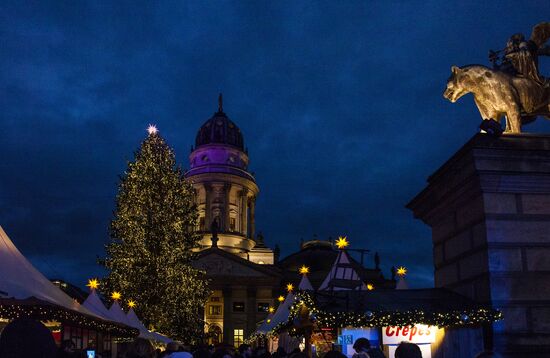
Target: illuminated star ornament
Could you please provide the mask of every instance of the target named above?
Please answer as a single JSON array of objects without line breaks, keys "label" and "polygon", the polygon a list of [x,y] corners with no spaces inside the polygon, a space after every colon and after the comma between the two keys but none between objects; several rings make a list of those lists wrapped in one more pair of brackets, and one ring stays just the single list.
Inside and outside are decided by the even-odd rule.
[{"label": "illuminated star ornament", "polygon": [[367,288],[369,291],[374,290],[374,285],[372,283],[368,283],[367,286]]},{"label": "illuminated star ornament", "polygon": [[407,269],[404,267],[402,266],[397,269],[397,275],[401,276],[402,277],[406,275],[407,273]]},{"label": "illuminated star ornament", "polygon": [[299,273],[303,275],[309,274],[310,270],[309,272],[309,267],[308,267],[304,265],[302,265],[299,269]]},{"label": "illuminated star ornament", "polygon": [[93,290],[97,289],[99,286],[99,281],[95,278],[88,280],[88,284],[86,286]]},{"label": "illuminated star ornament", "polygon": [[136,306],[136,302],[133,300],[129,300],[128,303],[128,307],[130,308],[134,308]]},{"label": "illuminated star ornament", "polygon": [[116,300],[114,301],[120,300],[121,296],[121,293],[116,291],[114,291],[111,296],[111,299]]},{"label": "illuminated star ornament", "polygon": [[149,135],[153,135],[158,133],[158,130],[156,126],[152,124],[149,124],[148,128],[147,129],[147,130],[149,134]]},{"label": "illuminated star ornament", "polygon": [[275,310],[275,308],[271,306],[268,308],[268,312],[271,313],[273,313]]},{"label": "illuminated star ornament", "polygon": [[338,249],[344,249],[349,246],[349,243],[346,236],[340,236],[336,241],[335,243]]},{"label": "illuminated star ornament", "polygon": [[280,302],[284,301],[284,295],[283,297],[282,295],[278,297],[278,301]]},{"label": "illuminated star ornament", "polygon": [[288,283],[286,286],[286,288],[288,292],[292,292],[294,288],[293,284],[292,283]]}]

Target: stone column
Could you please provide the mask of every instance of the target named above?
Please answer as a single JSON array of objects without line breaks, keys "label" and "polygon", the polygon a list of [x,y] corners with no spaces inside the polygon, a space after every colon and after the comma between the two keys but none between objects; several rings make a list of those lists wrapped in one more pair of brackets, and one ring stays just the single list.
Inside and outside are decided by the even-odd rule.
[{"label": "stone column", "polygon": [[205,231],[210,231],[211,225],[211,209],[212,191],[212,187],[210,183],[206,183],[204,184],[205,192]]},{"label": "stone column", "polygon": [[247,289],[246,313],[246,322],[245,337],[247,337],[256,330],[256,320],[257,304],[256,299],[257,291],[255,286],[248,286]]},{"label": "stone column", "polygon": [[250,200],[250,235],[249,237],[254,240],[255,236],[255,203],[256,197],[252,197]]},{"label": "stone column", "polygon": [[223,341],[231,344],[233,337],[233,331],[232,308],[232,291],[231,287],[227,287],[222,289],[223,301]]},{"label": "stone column", "polygon": [[231,183],[226,183],[224,187],[225,196],[224,213],[224,222],[225,220],[224,231],[229,233],[230,229],[230,199]]},{"label": "stone column", "polygon": [[248,191],[245,187],[241,192],[240,191],[241,195],[240,212],[241,217],[240,224],[240,232],[244,235],[248,234],[247,233],[247,195]]},{"label": "stone column", "polygon": [[550,228],[550,136],[524,134],[520,135],[507,135],[497,138],[479,133],[468,142],[428,179],[428,186],[406,206],[413,211],[415,216],[431,227],[436,287],[445,287],[467,296],[481,303],[487,303],[503,311],[504,319],[485,330],[485,343],[494,342],[494,349],[505,357],[550,357]]}]

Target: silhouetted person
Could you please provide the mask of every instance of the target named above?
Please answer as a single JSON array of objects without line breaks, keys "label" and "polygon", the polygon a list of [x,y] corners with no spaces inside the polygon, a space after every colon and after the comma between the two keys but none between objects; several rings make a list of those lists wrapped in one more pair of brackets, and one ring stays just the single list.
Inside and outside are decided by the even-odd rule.
[{"label": "silhouetted person", "polygon": [[127,358],[155,358],[155,351],[153,346],[149,340],[142,338],[136,338],[130,345],[126,355]]},{"label": "silhouetted person", "polygon": [[417,344],[406,342],[401,342],[397,348],[395,352],[395,358],[422,358],[422,354],[420,349]]},{"label": "silhouetted person", "polygon": [[276,351],[272,354],[272,358],[284,358],[288,355],[287,354],[283,347],[278,347]]},{"label": "silhouetted person", "polygon": [[5,358],[19,358],[23,357],[44,358],[55,358],[57,353],[55,342],[49,330],[40,322],[35,320],[25,318],[21,318],[13,321],[4,328],[0,336],[0,357]]},{"label": "silhouetted person", "polygon": [[342,352],[334,350],[331,350],[325,354],[324,358],[347,358],[347,356],[342,353]]},{"label": "silhouetted person", "polygon": [[353,347],[356,352],[353,356],[353,358],[385,358],[384,354],[379,348],[375,347],[371,347],[370,341],[366,338],[362,337],[355,341]]}]

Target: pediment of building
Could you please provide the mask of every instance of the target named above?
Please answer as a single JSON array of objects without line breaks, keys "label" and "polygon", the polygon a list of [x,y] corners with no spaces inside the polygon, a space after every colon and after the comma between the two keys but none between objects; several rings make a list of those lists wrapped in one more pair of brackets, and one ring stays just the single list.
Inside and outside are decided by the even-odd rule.
[{"label": "pediment of building", "polygon": [[208,276],[228,276],[251,277],[272,277],[277,275],[276,271],[271,269],[265,265],[256,264],[232,254],[227,253],[220,250],[207,250],[211,252],[199,253],[199,258],[194,262],[193,266],[201,270],[205,270]]}]

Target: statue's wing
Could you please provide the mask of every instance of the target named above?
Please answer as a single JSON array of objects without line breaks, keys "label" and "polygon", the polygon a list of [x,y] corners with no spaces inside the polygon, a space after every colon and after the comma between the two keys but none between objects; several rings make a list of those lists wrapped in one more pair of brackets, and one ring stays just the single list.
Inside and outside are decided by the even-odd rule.
[{"label": "statue's wing", "polygon": [[550,22],[544,22],[538,24],[534,26],[530,39],[532,41],[539,47],[540,47],[546,43],[546,42],[550,37]]}]

